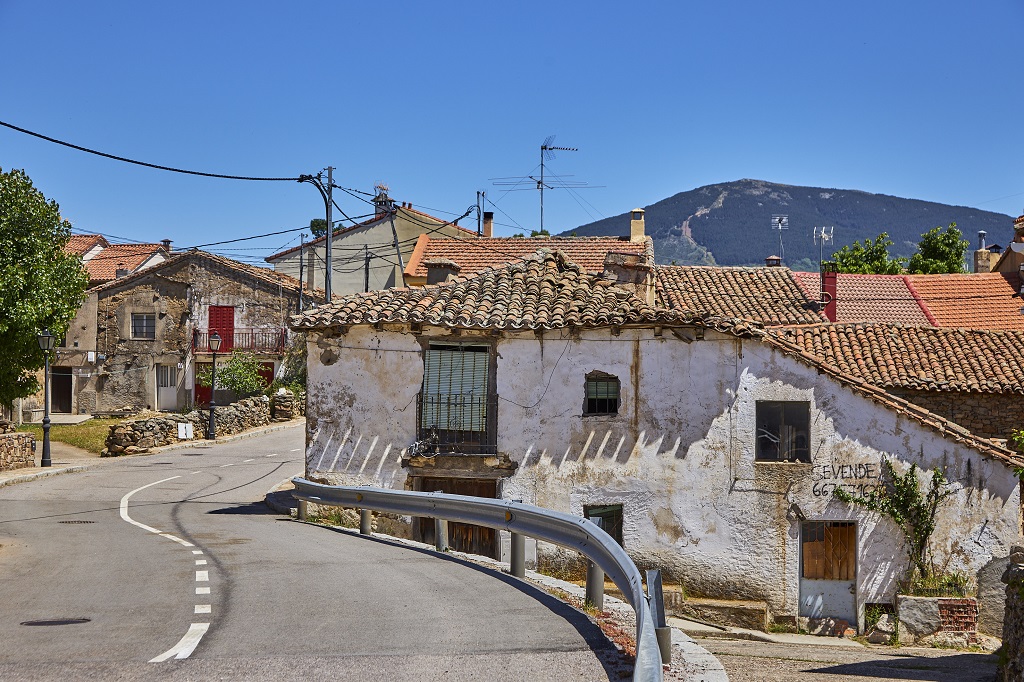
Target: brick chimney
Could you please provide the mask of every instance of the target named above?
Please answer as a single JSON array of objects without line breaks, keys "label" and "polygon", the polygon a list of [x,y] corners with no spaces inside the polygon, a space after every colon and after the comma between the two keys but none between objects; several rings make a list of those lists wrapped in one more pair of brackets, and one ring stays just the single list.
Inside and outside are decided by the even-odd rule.
[{"label": "brick chimney", "polygon": [[765,258],[765,267],[781,267],[782,261],[781,257],[776,255],[772,255]]},{"label": "brick chimney", "polygon": [[984,231],[978,231],[978,248],[974,253],[974,273],[986,273],[991,271],[992,264],[991,259],[992,253],[987,249],[985,239],[987,233]]},{"label": "brick chimney", "polygon": [[821,302],[826,318],[831,322],[836,322],[837,316],[837,283],[838,275],[836,262],[823,262],[821,266]]},{"label": "brick chimney", "polygon": [[630,243],[637,243],[643,242],[645,238],[645,221],[644,217],[645,213],[644,209],[636,208],[631,211],[630,234]]},{"label": "brick chimney", "polygon": [[167,253],[171,253],[172,249],[172,239],[164,239],[160,241],[164,249]]},{"label": "brick chimney", "polygon": [[486,210],[483,214],[482,236],[486,238],[491,238],[493,233],[493,225],[494,213]]}]

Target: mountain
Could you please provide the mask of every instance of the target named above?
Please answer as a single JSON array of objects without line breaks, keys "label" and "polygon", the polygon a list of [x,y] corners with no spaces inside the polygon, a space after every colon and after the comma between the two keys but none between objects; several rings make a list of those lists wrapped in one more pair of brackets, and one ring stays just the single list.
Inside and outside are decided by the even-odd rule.
[{"label": "mountain", "polygon": [[[779,231],[771,229],[772,214],[789,215],[789,229],[782,232],[785,265],[795,270],[816,270],[820,251],[813,237],[814,227],[834,226],[833,242],[824,246],[825,259],[842,246],[887,232],[894,245],[889,251],[895,255],[911,256],[923,232],[955,222],[975,249],[979,229],[988,232],[987,242],[1005,245],[1013,238],[1013,218],[1003,214],[964,207],[850,190],[785,185],[758,180],[747,179],[710,185],[680,193],[645,207],[646,233],[653,237],[658,263],[738,265],[763,265],[765,256],[780,255]],[[588,236],[628,234],[629,213],[584,225],[564,233]]]}]

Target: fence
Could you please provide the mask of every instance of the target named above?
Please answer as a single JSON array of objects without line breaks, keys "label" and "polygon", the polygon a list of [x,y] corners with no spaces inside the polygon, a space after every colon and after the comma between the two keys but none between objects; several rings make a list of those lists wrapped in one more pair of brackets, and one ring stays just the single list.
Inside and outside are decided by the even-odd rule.
[{"label": "fence", "polygon": [[347,507],[467,523],[508,531],[516,535],[534,537],[581,553],[611,578],[635,611],[637,651],[633,680],[637,682],[660,682],[662,678],[662,659],[655,629],[654,617],[648,595],[644,592],[641,574],[623,548],[595,524],[583,518],[518,502],[465,496],[363,487],[322,485],[296,477],[294,496],[301,500],[323,505]]}]

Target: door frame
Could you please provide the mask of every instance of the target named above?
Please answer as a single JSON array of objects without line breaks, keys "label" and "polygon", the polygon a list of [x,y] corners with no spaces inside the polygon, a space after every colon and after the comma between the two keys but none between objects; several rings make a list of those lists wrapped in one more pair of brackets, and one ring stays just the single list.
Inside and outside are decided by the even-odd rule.
[{"label": "door frame", "polygon": [[[860,523],[854,519],[801,519],[799,526],[798,541],[799,545],[797,574],[798,586],[797,617],[817,619],[831,618],[845,620],[860,633],[861,629],[861,607],[858,586],[860,572],[859,557],[859,545]],[[831,524],[852,526],[852,541],[847,548],[853,564],[853,578],[842,580],[804,578],[805,560],[805,532],[808,524],[823,524],[826,528]],[[810,593],[806,591],[805,581],[809,584],[813,582],[822,584],[833,583],[841,590],[846,588],[852,596],[852,613],[848,614],[850,618],[825,611],[818,615],[804,615],[804,597]]]}]

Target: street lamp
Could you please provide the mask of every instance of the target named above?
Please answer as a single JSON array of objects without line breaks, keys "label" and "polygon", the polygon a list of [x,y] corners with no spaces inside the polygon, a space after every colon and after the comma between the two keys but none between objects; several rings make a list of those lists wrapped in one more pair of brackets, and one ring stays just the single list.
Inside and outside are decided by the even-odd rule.
[{"label": "street lamp", "polygon": [[51,467],[50,438],[50,353],[54,348],[56,339],[47,328],[37,335],[37,339],[40,349],[44,351],[45,355],[44,384],[44,417],[42,425],[43,431],[43,448],[40,467]]},{"label": "street lamp", "polygon": [[209,408],[209,419],[208,432],[207,436],[209,440],[215,440],[215,392],[216,370],[216,355],[220,348],[222,340],[219,334],[215,330],[209,334],[209,347],[212,353],[211,394]]}]

